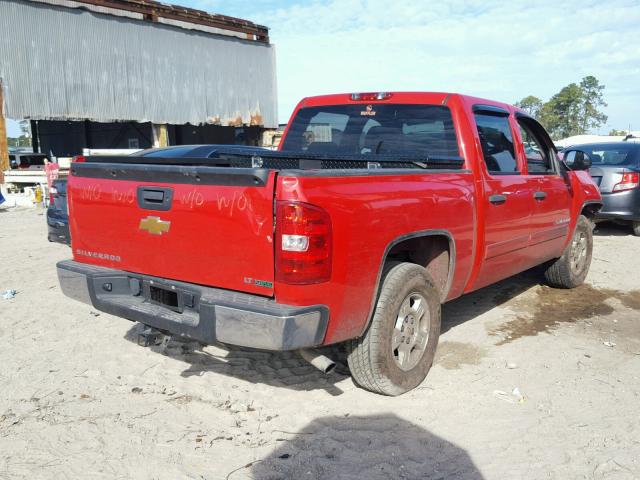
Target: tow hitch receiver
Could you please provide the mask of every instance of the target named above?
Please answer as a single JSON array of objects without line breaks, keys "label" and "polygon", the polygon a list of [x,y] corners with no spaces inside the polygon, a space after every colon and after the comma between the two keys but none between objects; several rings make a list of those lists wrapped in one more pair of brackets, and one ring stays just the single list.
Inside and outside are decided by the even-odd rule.
[{"label": "tow hitch receiver", "polygon": [[167,343],[171,337],[161,331],[143,324],[138,324],[137,340],[137,344],[144,347],[155,346]]}]

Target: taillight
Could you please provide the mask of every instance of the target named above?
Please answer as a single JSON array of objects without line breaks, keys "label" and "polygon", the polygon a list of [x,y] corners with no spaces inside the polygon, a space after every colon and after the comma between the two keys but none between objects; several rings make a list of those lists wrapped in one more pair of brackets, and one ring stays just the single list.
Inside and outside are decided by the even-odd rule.
[{"label": "taillight", "polygon": [[86,160],[85,156],[81,155],[76,155],[78,156],[73,157],[73,162],[77,162],[81,163],[86,161]]},{"label": "taillight", "polygon": [[316,206],[301,202],[285,201],[277,201],[276,208],[276,280],[283,283],[292,284],[312,284],[330,281],[332,266],[332,234],[331,221],[327,212]]},{"label": "taillight", "polygon": [[640,174],[637,172],[629,172],[624,174],[623,172],[621,181],[619,183],[615,184],[612,190],[613,192],[617,192],[629,190],[636,188],[640,185]]}]

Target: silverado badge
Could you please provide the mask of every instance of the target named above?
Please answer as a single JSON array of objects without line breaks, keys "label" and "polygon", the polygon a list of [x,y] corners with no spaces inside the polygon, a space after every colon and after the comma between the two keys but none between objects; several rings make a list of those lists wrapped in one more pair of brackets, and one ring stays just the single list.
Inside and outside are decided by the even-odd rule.
[{"label": "silverado badge", "polygon": [[162,220],[156,216],[148,216],[145,218],[141,219],[139,225],[139,229],[148,231],[151,235],[161,235],[169,231],[170,226],[171,222]]}]

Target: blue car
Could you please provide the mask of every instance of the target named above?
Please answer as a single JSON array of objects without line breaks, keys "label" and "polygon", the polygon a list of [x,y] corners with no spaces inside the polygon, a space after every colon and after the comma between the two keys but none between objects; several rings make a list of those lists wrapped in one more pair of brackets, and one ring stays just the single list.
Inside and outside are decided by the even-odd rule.
[{"label": "blue car", "polygon": [[67,203],[67,179],[58,179],[53,181],[52,187],[50,190],[50,203],[47,212],[48,236],[48,241],[62,243],[70,245],[70,238]]}]

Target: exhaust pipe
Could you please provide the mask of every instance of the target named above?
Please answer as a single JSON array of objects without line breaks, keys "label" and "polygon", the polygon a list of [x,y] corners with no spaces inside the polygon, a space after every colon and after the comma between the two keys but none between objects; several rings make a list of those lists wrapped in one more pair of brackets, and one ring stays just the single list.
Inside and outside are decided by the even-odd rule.
[{"label": "exhaust pipe", "polygon": [[301,357],[308,362],[313,366],[321,371],[325,374],[331,373],[336,367],[336,363],[332,360],[326,356],[320,353],[315,349],[302,349],[298,351]]}]

